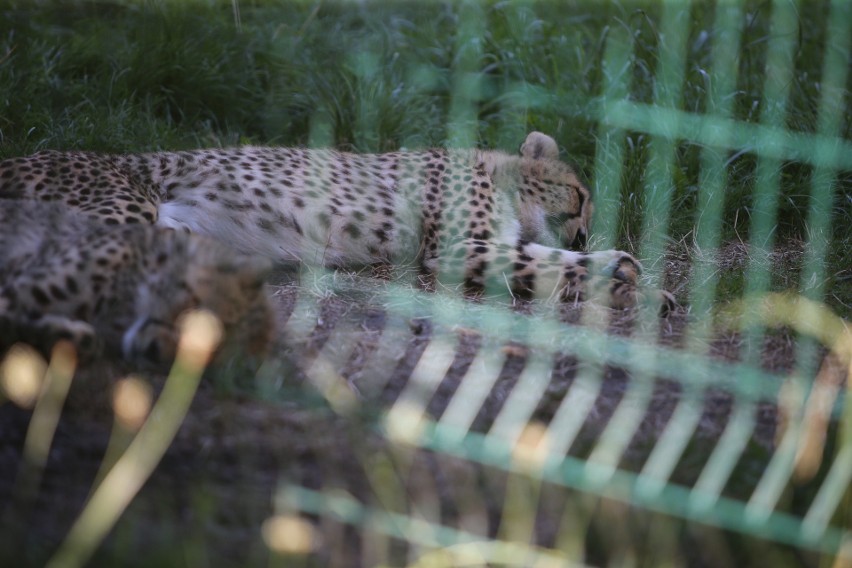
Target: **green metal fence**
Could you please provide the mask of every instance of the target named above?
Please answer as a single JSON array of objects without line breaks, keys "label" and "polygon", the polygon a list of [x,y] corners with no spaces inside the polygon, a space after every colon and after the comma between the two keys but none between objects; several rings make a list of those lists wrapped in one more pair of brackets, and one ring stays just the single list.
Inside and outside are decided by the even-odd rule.
[{"label": "green metal fence", "polygon": [[[600,97],[583,101],[562,101],[559,96],[527,84],[509,86],[503,97],[525,114],[561,106],[591,108],[599,124],[595,168],[595,246],[605,248],[616,244],[626,133],[649,135],[639,256],[644,259],[665,258],[671,210],[675,154],[680,143],[700,147],[700,171],[693,246],[700,251],[718,251],[731,156],[747,153],[756,157],[753,209],[748,238],[742,333],[757,341],[775,324],[800,331],[795,371],[788,377],[761,370],[758,353],[749,352],[737,363],[710,358],[707,347],[714,331],[718,270],[713,261],[695,262],[687,290],[679,292],[692,308],[682,348],[657,346],[658,322],[652,309],[642,312],[643,323],[629,339],[608,334],[588,315],[583,326],[565,325],[553,317],[508,314],[505,306],[470,306],[440,294],[412,297],[410,288],[388,287],[378,299],[400,322],[427,315],[436,330],[393,405],[385,410],[375,428],[400,452],[422,449],[501,470],[534,488],[545,482],[583,495],[626,503],[632,507],[840,557],[841,564],[852,561],[848,492],[852,468],[849,409],[843,410],[842,375],[849,370],[852,339],[847,326],[818,304],[823,298],[832,205],[838,172],[852,168],[852,143],[841,138],[850,56],[851,3],[838,0],[829,5],[816,132],[792,131],[786,124],[799,12],[809,6],[783,0],[772,2],[759,121],[735,120],[733,102],[746,7],[734,0],[715,3],[712,60],[703,112],[687,112],[680,107],[684,89],[690,2],[663,1],[659,21],[658,64],[651,103],[630,99],[633,45],[629,28],[614,26],[606,37]],[[281,516],[303,511],[351,524],[368,534],[407,541],[419,551],[408,557],[427,565],[491,562],[524,565],[577,562],[576,546],[538,547],[524,531],[516,541],[440,524],[440,514],[388,509],[379,502],[363,502],[348,493],[285,485],[275,501]],[[808,229],[799,289],[801,297],[770,295],[769,257],[774,245],[782,164],[792,162],[810,165]],[[343,415],[361,404],[337,372],[352,355],[351,330],[340,329],[306,365],[306,374]],[[778,426],[777,440],[748,495],[725,496],[725,488],[755,433],[762,404],[781,409],[787,427]],[[693,484],[687,486],[671,478],[701,424],[702,405],[720,389],[733,397],[730,413]],[[651,409],[655,381],[663,378],[680,385],[676,404],[640,469],[627,470],[619,466],[630,442]],[[463,50],[457,61],[448,140],[466,146],[476,139],[477,58]],[[603,370],[606,365],[629,369],[630,377],[624,395],[585,457],[574,457],[568,452],[604,387]],[[488,429],[471,428],[507,360],[506,345],[521,344],[529,349],[522,371]],[[427,411],[459,348],[459,327],[486,338],[439,418]],[[535,420],[534,413],[551,380],[555,356],[574,355],[583,365],[547,425]],[[834,440],[815,467],[821,471],[806,507],[791,508],[788,496],[808,448],[822,447],[820,419]],[[360,392],[368,400],[380,392],[389,369],[380,348],[366,364]],[[318,316],[314,301],[304,297],[289,322],[290,339],[305,342]],[[475,52],[482,21],[470,6],[457,30],[463,44]],[[816,344],[808,335],[824,342],[836,359],[816,373]],[[663,262],[650,263],[649,286],[663,283]],[[584,516],[579,513],[561,519],[569,535]],[[534,520],[536,503],[525,504]]]}]

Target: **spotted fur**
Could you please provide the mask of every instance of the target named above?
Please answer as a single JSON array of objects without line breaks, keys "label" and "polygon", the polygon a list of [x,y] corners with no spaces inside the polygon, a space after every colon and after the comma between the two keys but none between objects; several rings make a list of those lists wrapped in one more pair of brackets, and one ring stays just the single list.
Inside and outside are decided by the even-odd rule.
[{"label": "spotted fur", "polygon": [[0,196],[58,201],[111,224],[151,223],[214,237],[245,253],[282,261],[300,261],[338,267],[385,263],[417,263],[424,273],[474,291],[509,292],[515,295],[576,300],[585,298],[592,289],[606,292],[613,307],[633,306],[637,297],[636,279],[641,266],[630,254],[616,250],[583,252],[593,211],[589,193],[569,166],[559,160],[557,143],[550,137],[535,131],[528,136],[517,156],[495,151],[439,149],[372,154],[355,154],[326,149],[251,147],[119,155],[48,151],[0,163]]},{"label": "spotted fur", "polygon": [[221,319],[226,330],[226,342],[256,354],[262,353],[270,337],[272,317],[262,288],[269,262],[248,258],[211,239],[145,224],[109,226],[58,204],[20,200],[0,200],[0,352],[18,340],[32,343],[46,353],[59,338],[73,341],[84,360],[98,354],[103,347],[132,359],[167,363],[174,357],[176,345],[175,324],[182,313],[191,308],[207,308]]}]

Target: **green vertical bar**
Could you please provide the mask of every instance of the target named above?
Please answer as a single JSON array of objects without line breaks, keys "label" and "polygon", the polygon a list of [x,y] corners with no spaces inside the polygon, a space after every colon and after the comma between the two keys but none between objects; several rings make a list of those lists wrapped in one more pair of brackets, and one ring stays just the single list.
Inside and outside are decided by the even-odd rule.
[{"label": "green vertical bar", "polygon": [[847,0],[833,0],[830,9],[822,77],[818,124],[818,133],[835,142],[824,148],[826,165],[819,164],[815,167],[811,183],[811,196],[807,220],[808,236],[808,245],[805,249],[805,261],[800,286],[802,294],[818,302],[824,296],[825,276],[825,257],[830,238],[831,213],[835,173],[828,164],[834,164],[839,147],[840,128],[844,121],[845,112],[844,97],[848,95],[845,88],[849,72],[850,50],[850,23],[852,19],[852,4]]},{"label": "green vertical bar", "polygon": [[[673,191],[673,165],[675,157],[677,123],[673,121],[662,125],[662,134],[652,135],[650,142],[644,189],[642,236],[639,256],[650,276],[650,285],[658,288],[662,285],[665,250]],[[657,50],[658,54],[654,88],[654,107],[678,111],[681,105],[685,71],[686,43],[690,28],[691,2],[687,0],[666,0],[663,4]],[[654,372],[636,373],[600,441],[588,460],[615,468],[651,403]],[[657,309],[643,311],[641,317],[648,322],[642,334],[653,343],[658,325]],[[650,296],[650,303],[657,306],[660,299]],[[651,357],[656,365],[657,354],[652,352]]]},{"label": "green vertical bar", "polygon": [[532,351],[514,387],[496,417],[488,433],[489,440],[494,439],[510,447],[515,444],[524,426],[532,419],[535,409],[550,383],[553,366],[553,359],[537,351]]},{"label": "green vertical bar", "polygon": [[746,520],[757,525],[765,524],[770,518],[784,490],[787,486],[794,467],[796,454],[801,436],[799,430],[795,425],[791,425],[783,435],[774,452],[770,461],[746,506]]},{"label": "green vertical bar", "polygon": [[379,56],[365,47],[352,54],[350,64],[357,79],[357,95],[354,131],[354,141],[356,149],[361,152],[379,152],[378,143],[380,134],[377,119],[379,99],[373,95],[382,87],[376,85],[376,81],[381,81]]},{"label": "green vertical bar", "polygon": [[482,52],[482,40],[485,29],[485,15],[479,2],[470,0],[458,5],[459,13],[459,25],[456,38],[456,60],[453,72],[453,88],[449,113],[447,139],[449,147],[464,148],[471,148],[476,146],[478,135],[478,103],[481,93],[481,75],[479,71],[479,62]]},{"label": "green vertical bar", "polygon": [[[596,183],[594,199],[595,207],[591,235],[591,249],[610,249],[615,247],[619,228],[619,213],[621,209],[621,187],[623,176],[625,132],[622,128],[612,127],[601,121],[598,132],[598,143],[596,151],[595,176]],[[592,408],[602,385],[602,369],[596,366],[588,368],[581,368],[568,394],[562,401],[549,425],[548,432],[553,444],[553,454],[546,467],[555,468],[561,461],[561,457],[567,452]],[[602,116],[606,116],[610,106],[629,98],[633,47],[629,31],[626,27],[617,25],[609,29],[603,61],[602,75],[603,79]],[[594,325],[589,320],[592,315],[591,310],[584,310],[584,323]],[[608,341],[602,347],[607,350],[611,348]]]},{"label": "green vertical bar", "polygon": [[314,112],[310,118],[308,146],[312,148],[325,148],[334,145],[334,121],[332,112],[328,109],[323,107]]},{"label": "green vertical bar", "polygon": [[[468,431],[499,376],[506,359],[506,354],[496,345],[482,345],[462,379],[440,419],[439,424],[455,432],[455,436],[460,442]],[[493,330],[494,334],[498,337],[507,333],[499,328]]]},{"label": "green vertical bar", "polygon": [[575,378],[567,394],[560,403],[548,426],[549,454],[545,468],[558,469],[562,464],[567,453],[586,420],[589,413],[593,410],[595,402],[600,394],[602,385],[600,369],[583,365],[579,369]]},{"label": "green vertical bar", "polygon": [[755,424],[755,408],[753,403],[737,400],[733,408],[724,430],[693,488],[690,498],[690,507],[701,514],[705,514],[716,506],[724,489],[754,432]]},{"label": "green vertical bar", "polygon": [[[503,90],[499,95],[502,113],[497,132],[496,147],[516,152],[529,132],[529,119],[531,106],[541,108],[537,98],[522,77],[519,83],[508,85],[508,78],[514,73],[507,73],[502,82]],[[537,17],[533,11],[534,0],[516,0],[505,4],[500,10],[503,14],[510,31],[510,37],[520,38],[525,42],[532,42],[536,41],[529,32],[529,21]],[[549,130],[544,132],[554,137],[556,133],[553,125],[548,125]]]},{"label": "green vertical bar", "polygon": [[[607,249],[614,248],[617,236],[620,205],[620,187],[622,182],[624,155],[624,139],[625,133],[623,129],[609,126],[602,120],[598,130],[598,140],[595,159],[595,193],[594,198],[595,208],[592,226],[592,248]],[[630,43],[627,30],[619,25],[609,30],[603,62],[603,80],[602,115],[606,115],[610,104],[627,98],[630,78]]]},{"label": "green vertical bar", "polygon": [[[761,105],[761,122],[770,127],[784,129],[793,70],[793,57],[798,35],[797,5],[793,0],[774,0],[772,4],[772,15],[769,40],[767,44],[765,75]],[[756,181],[751,218],[749,260],[746,272],[745,297],[753,297],[767,292],[770,284],[770,254],[773,247],[780,187],[781,159],[758,155]],[[748,351],[746,358],[755,361],[759,356],[759,349],[762,327],[756,325],[747,335],[746,347]],[[771,136],[757,141],[758,153],[761,148],[770,147],[783,142]]]},{"label": "green vertical bar", "polygon": [[[661,125],[665,134],[651,137],[644,189],[643,227],[640,257],[658,264],[648,266],[652,285],[659,287],[661,283],[664,253],[670,214],[673,185],[672,167],[675,155],[675,134],[678,129],[676,123]],[[659,58],[655,79],[655,107],[677,110],[681,103],[686,55],[686,41],[689,33],[691,2],[682,0],[666,0],[663,5],[661,28],[658,48]]]},{"label": "green vertical bar", "polygon": [[598,441],[587,459],[587,464],[592,464],[602,468],[596,476],[595,482],[603,485],[607,483],[621,461],[622,456],[633,438],[646,414],[648,406],[652,400],[653,388],[652,376],[644,373],[635,373],[617,407],[600,436]]},{"label": "green vertical bar", "polygon": [[[698,351],[704,351],[712,323],[711,309],[718,280],[718,269],[715,259],[719,242],[727,179],[725,166],[727,151],[708,147],[701,150],[698,203],[695,222],[695,244],[705,261],[695,263],[693,282],[690,294],[690,304],[696,320],[690,329],[692,347]],[[732,113],[733,94],[736,88],[738,61],[744,17],[741,3],[719,2],[716,8],[710,86],[707,96],[707,114],[714,118],[729,119]],[[722,137],[727,140],[732,134],[726,127]],[[703,128],[710,128],[705,121]]]},{"label": "green vertical bar", "polygon": [[825,478],[809,509],[804,518],[802,530],[807,537],[815,540],[821,538],[827,529],[832,516],[838,509],[845,493],[848,493],[850,484],[852,480],[852,445],[848,444],[840,449],[831,468]]},{"label": "green vertical bar", "polygon": [[695,388],[686,388],[674,412],[656,442],[637,479],[636,491],[646,498],[656,498],[661,494],[692,438],[702,414],[702,403]]},{"label": "green vertical bar", "polygon": [[[484,15],[480,2],[469,0],[458,4],[458,24],[455,41],[455,60],[453,64],[453,87],[451,96],[447,129],[447,147],[451,149],[448,153],[446,177],[453,172],[460,173],[469,167],[472,159],[469,149],[476,147],[478,136],[478,104],[481,88],[481,76],[479,72],[479,60],[482,52],[481,45],[484,32]],[[460,289],[464,279],[464,253],[459,249],[452,251],[450,246],[457,244],[462,234],[450,234],[456,232],[449,218],[455,214],[445,202],[441,220],[445,230],[440,230],[440,271],[442,284]],[[491,293],[494,289],[486,283],[486,293]]]}]

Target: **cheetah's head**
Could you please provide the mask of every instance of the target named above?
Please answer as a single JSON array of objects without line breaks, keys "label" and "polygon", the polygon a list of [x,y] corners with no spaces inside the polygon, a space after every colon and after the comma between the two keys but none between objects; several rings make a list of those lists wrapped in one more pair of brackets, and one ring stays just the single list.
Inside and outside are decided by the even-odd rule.
[{"label": "cheetah's head", "polygon": [[222,323],[225,333],[222,349],[234,349],[250,355],[263,355],[271,338],[273,322],[263,285],[271,266],[268,261],[238,254],[226,246],[202,236],[164,231],[161,240],[170,241],[172,257],[160,264],[158,271],[150,273],[144,283],[139,287],[136,302],[137,313],[142,314],[125,334],[122,342],[126,357],[154,362],[170,363],[174,358],[177,346],[177,322],[188,309],[205,309],[214,314]]},{"label": "cheetah's head", "polygon": [[554,139],[540,132],[531,132],[520,147],[520,184],[522,238],[551,246],[577,250],[586,248],[589,228],[593,209],[589,191],[576,175],[570,166],[559,160],[559,149]]}]

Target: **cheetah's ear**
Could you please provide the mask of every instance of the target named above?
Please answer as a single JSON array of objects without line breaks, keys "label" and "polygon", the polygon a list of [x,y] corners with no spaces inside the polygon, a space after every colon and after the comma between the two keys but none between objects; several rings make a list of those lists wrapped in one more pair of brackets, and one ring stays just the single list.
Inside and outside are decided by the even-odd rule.
[{"label": "cheetah's ear", "polygon": [[554,160],[558,159],[559,152],[557,144],[553,138],[540,132],[531,132],[521,146],[520,151],[521,156],[532,159],[545,159]]}]

